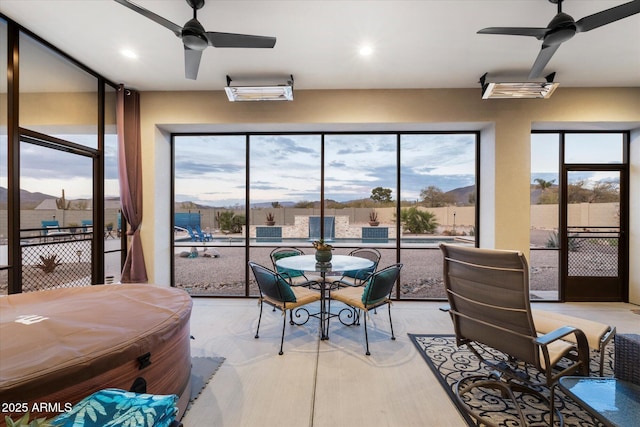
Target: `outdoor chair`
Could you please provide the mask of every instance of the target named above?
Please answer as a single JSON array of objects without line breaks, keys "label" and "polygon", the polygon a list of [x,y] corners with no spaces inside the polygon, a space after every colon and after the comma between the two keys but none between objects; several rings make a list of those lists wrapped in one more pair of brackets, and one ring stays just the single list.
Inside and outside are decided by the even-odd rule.
[{"label": "outdoor chair", "polygon": [[58,220],[42,220],[41,223],[42,227],[41,232],[41,239],[46,242],[50,237],[54,240],[63,239],[71,235],[71,233],[65,229],[64,232],[60,227]]},{"label": "outdoor chair", "polygon": [[[306,323],[311,316],[308,310],[302,306],[321,300],[320,293],[310,289],[302,287],[293,287],[279,274],[265,267],[249,261],[249,265],[253,273],[259,288],[260,294],[259,301],[260,307],[260,311],[255,338],[259,338],[259,331],[263,308],[263,304],[268,304],[281,311],[283,315],[283,323],[279,355],[283,355],[283,346],[286,321],[286,312],[289,311],[289,320],[291,325],[302,325]],[[294,321],[294,312],[295,310],[295,318],[298,319],[304,316],[304,321]]]},{"label": "outdoor chair", "polygon": [[348,253],[349,256],[355,256],[368,259],[374,263],[371,267],[359,270],[346,271],[340,276],[327,276],[326,281],[337,287],[352,286],[360,286],[365,282],[368,277],[376,271],[381,255],[379,251],[373,248],[357,248]]},{"label": "outdoor chair", "polygon": [[[612,340],[616,334],[616,328],[613,326],[587,319],[562,314],[545,310],[532,309],[532,314],[537,332],[541,334],[545,334],[565,325],[570,325],[579,329],[585,334],[589,345],[589,348],[599,354],[599,366],[597,374],[602,377],[604,373],[604,364],[606,356],[605,348]],[[572,335],[566,337],[567,340],[572,341]]]},{"label": "outdoor chair", "polygon": [[87,233],[92,232],[93,225],[93,221],[91,220],[81,220],[81,224],[82,230],[83,233]]},{"label": "outdoor chair", "polygon": [[[516,399],[514,392],[534,396],[548,408],[552,426],[554,414],[553,405],[555,384],[559,378],[565,375],[589,375],[589,350],[586,337],[582,331],[570,326],[565,326],[538,337],[534,323],[529,298],[528,264],[523,254],[516,251],[495,250],[440,244],[444,256],[444,283],[449,305],[448,311],[453,322],[457,346],[464,345],[484,364],[490,367],[491,374],[464,377],[456,383],[454,390],[461,407],[482,424],[492,426],[496,424],[484,416],[485,412],[478,408],[472,408],[464,402],[473,394],[482,390],[498,390],[501,398],[513,401],[521,425],[527,425],[520,405]],[[550,388],[550,399],[546,398],[535,386],[545,386]],[[544,381],[534,382],[529,372],[543,373]]]},{"label": "outdoor chair", "polygon": [[188,232],[192,242],[199,242],[203,241],[196,231],[189,225],[187,225],[186,228],[187,232]]},{"label": "outdoor chair", "polygon": [[198,224],[195,227],[195,231],[200,241],[203,242],[212,241],[213,237],[211,233],[205,233]]},{"label": "outdoor chair", "polygon": [[304,255],[303,251],[294,247],[279,247],[271,251],[270,256],[274,270],[288,281],[291,286],[304,286],[311,287],[312,285],[316,285],[323,280],[321,276],[307,276],[303,271],[283,268],[276,265],[277,261],[283,258],[294,256]]},{"label": "outdoor chair", "polygon": [[366,350],[366,355],[370,355],[369,346],[367,324],[367,318],[369,315],[369,311],[386,304],[388,307],[389,318],[391,333],[391,339],[395,341],[391,315],[391,302],[390,295],[399,276],[403,264],[394,264],[383,269],[369,276],[362,286],[349,286],[341,288],[330,293],[330,299],[342,302],[349,307],[339,311],[338,318],[342,324],[348,326],[359,325],[361,312],[364,312],[364,323]]}]

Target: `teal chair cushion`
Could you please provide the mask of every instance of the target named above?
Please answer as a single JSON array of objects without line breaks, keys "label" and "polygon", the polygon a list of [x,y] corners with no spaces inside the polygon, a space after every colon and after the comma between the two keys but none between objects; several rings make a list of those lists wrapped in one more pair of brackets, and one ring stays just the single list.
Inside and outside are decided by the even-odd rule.
[{"label": "teal chair cushion", "polygon": [[376,267],[374,263],[371,267],[363,269],[357,270],[345,271],[343,275],[347,277],[348,277],[360,280],[365,280],[370,274],[374,272]]},{"label": "teal chair cushion", "polygon": [[362,303],[369,306],[374,305],[386,299],[391,291],[393,284],[397,277],[397,269],[388,268],[377,273],[366,282],[361,299]]},{"label": "teal chair cushion", "polygon": [[177,395],[162,395],[142,394],[116,389],[105,389],[92,394],[73,406],[70,411],[60,414],[52,420],[52,424],[57,427],[168,427],[174,420],[178,412],[177,403],[178,399]]},{"label": "teal chair cushion", "polygon": [[277,284],[281,294],[283,301],[288,302],[296,302],[297,299],[291,287],[287,281],[280,277],[279,276]]},{"label": "teal chair cushion", "polygon": [[[291,278],[303,276],[304,275],[303,271],[283,268],[276,266],[277,272],[285,277],[289,277]],[[301,255],[297,252],[292,251],[290,252],[281,252],[273,254],[273,257],[276,261],[288,257]]]}]

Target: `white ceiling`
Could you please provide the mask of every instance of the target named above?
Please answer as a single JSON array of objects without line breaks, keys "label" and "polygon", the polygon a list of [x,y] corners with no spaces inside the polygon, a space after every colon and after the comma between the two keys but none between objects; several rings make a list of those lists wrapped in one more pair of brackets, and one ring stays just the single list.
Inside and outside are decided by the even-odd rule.
[{"label": "white ceiling", "polygon": [[[414,1],[318,0],[208,0],[197,16],[207,31],[242,33],[278,37],[275,49],[224,49],[209,47],[204,52],[197,81],[184,79],[183,43],[169,30],[111,0],[0,0],[0,11],[110,80],[140,90],[221,90],[226,84],[226,74],[234,78],[262,76],[295,76],[295,89],[477,88],[479,77],[488,71],[490,78],[507,78],[524,81],[542,43],[531,37],[475,34],[482,28],[490,26],[512,26],[545,27],[556,13],[556,6],[547,0],[420,0]],[[544,73],[557,72],[556,79],[563,87],[640,87],[640,13],[633,16],[576,36],[562,45],[551,60]],[[184,0],[133,0],[138,4],[181,26],[192,17],[192,11]],[[577,19],[622,4],[625,0],[564,0],[563,11]],[[372,45],[374,52],[370,57],[360,57],[357,50],[364,44]],[[127,59],[119,53],[124,47],[136,51],[139,56],[136,60]]]}]

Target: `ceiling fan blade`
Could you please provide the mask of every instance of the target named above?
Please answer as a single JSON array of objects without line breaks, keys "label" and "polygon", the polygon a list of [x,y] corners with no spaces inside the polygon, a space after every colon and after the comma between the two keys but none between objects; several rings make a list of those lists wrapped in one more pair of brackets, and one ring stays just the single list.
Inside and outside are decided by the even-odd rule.
[{"label": "ceiling fan blade", "polygon": [[561,43],[560,44],[548,45],[544,45],[538,55],[530,71],[528,78],[533,79],[540,77],[545,67],[559,47]]},{"label": "ceiling fan blade", "polygon": [[532,36],[538,39],[542,39],[548,30],[548,28],[528,27],[489,27],[480,30],[476,33],[481,34],[513,35],[528,36]]},{"label": "ceiling fan blade", "polygon": [[185,61],[185,77],[188,79],[196,80],[197,78],[201,58],[203,50],[197,50],[191,49],[184,45]]},{"label": "ceiling fan blade", "polygon": [[205,32],[211,46],[218,48],[274,48],[276,41],[275,37],[260,36],[240,34],[215,32],[214,32]]},{"label": "ceiling fan blade", "polygon": [[177,37],[181,37],[182,28],[176,24],[162,17],[127,0],[113,0],[118,3],[148,18],[172,31]]},{"label": "ceiling fan blade", "polygon": [[635,0],[588,16],[587,16],[577,21],[576,26],[577,30],[581,32],[585,32],[636,14],[640,13],[640,0]]}]

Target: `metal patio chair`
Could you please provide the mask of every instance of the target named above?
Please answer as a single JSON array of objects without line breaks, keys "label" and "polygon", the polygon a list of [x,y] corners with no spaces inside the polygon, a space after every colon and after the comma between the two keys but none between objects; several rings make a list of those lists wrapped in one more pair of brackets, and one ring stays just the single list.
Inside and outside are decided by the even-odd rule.
[{"label": "metal patio chair", "polygon": [[[447,296],[450,306],[448,310],[452,320],[458,347],[464,345],[484,364],[490,367],[491,373],[487,375],[473,375],[458,381],[454,389],[461,407],[480,423],[490,426],[498,425],[485,416],[482,410],[472,408],[465,403],[467,397],[479,389],[499,390],[501,398],[513,401],[522,425],[528,425],[513,391],[535,396],[549,407],[552,426],[554,414],[553,406],[554,388],[558,379],[565,375],[589,375],[589,350],[587,340],[582,330],[569,326],[565,326],[543,335],[536,332],[529,300],[529,281],[527,260],[521,252],[478,248],[441,244],[444,260],[444,282]],[[542,372],[544,379],[543,384],[535,383],[530,372]],[[550,400],[534,387],[545,386],[550,388]],[[574,342],[567,340],[570,335]]]},{"label": "metal patio chair", "polygon": [[[282,333],[279,354],[283,355],[283,346],[286,321],[286,312],[289,311],[290,324],[302,325],[308,322],[311,315],[307,309],[303,306],[321,299],[320,293],[304,287],[293,287],[279,274],[265,267],[250,261],[249,265],[253,273],[259,288],[260,294],[259,300],[260,306],[260,311],[255,338],[259,338],[259,331],[264,302],[283,312],[283,320]],[[304,315],[304,321],[294,321],[294,310],[296,320]]]},{"label": "metal patio chair", "polygon": [[[367,318],[371,310],[386,304],[388,307],[389,319],[391,331],[391,339],[395,340],[391,315],[391,302],[390,295],[399,276],[403,264],[394,264],[383,269],[369,276],[363,286],[347,286],[331,292],[330,299],[342,302],[348,306],[338,312],[338,318],[342,324],[349,326],[359,324],[361,312],[364,312],[364,324],[366,348],[366,355],[370,355],[369,346],[367,324]],[[350,320],[343,320],[343,314],[345,312],[344,319],[352,319]]]},{"label": "metal patio chair", "polygon": [[271,250],[270,257],[274,270],[288,281],[291,286],[304,286],[311,287],[312,285],[316,285],[323,280],[321,276],[317,275],[312,275],[308,276],[302,271],[283,268],[276,265],[277,261],[283,258],[294,256],[304,255],[304,252],[300,249],[293,247],[281,247]]},{"label": "metal patio chair", "polygon": [[371,267],[359,270],[346,271],[340,276],[327,276],[326,281],[331,284],[338,287],[351,286],[360,286],[365,283],[369,276],[374,273],[377,269],[381,255],[377,249],[373,248],[357,248],[348,253],[349,256],[355,256],[368,259],[374,263]]}]

